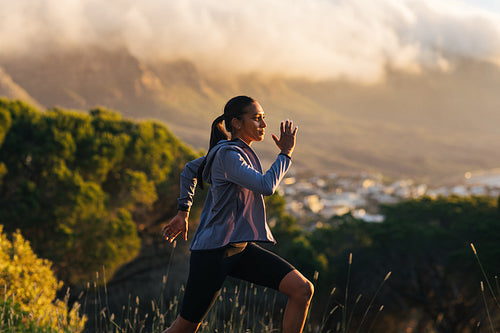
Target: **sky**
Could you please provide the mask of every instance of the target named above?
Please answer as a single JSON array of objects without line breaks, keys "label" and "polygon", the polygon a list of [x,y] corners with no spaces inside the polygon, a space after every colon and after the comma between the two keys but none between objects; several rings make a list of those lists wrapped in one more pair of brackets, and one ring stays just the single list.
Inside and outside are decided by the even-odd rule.
[{"label": "sky", "polygon": [[461,0],[462,3],[467,4],[473,7],[480,8],[489,11],[500,13],[500,0]]},{"label": "sky", "polygon": [[320,80],[341,78],[355,81],[372,82],[382,79],[387,68],[417,73],[427,68],[452,71],[455,59],[463,57],[500,64],[500,0],[259,0],[141,0],[0,0],[0,55],[42,54],[63,48],[87,47],[126,48],[135,56],[144,61],[185,59],[194,62],[203,70],[210,71],[226,70],[236,73],[262,73]]}]

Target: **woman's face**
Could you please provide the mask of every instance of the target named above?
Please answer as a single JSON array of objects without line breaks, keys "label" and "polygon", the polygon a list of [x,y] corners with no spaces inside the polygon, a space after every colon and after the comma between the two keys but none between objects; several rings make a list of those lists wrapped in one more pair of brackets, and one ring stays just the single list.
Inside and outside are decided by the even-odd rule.
[{"label": "woman's face", "polygon": [[262,108],[258,102],[255,102],[250,105],[246,107],[246,113],[242,116],[241,120],[234,119],[236,122],[233,127],[236,129],[235,137],[239,138],[249,145],[254,141],[263,141],[265,133],[265,129],[267,125],[264,119],[264,112]]}]

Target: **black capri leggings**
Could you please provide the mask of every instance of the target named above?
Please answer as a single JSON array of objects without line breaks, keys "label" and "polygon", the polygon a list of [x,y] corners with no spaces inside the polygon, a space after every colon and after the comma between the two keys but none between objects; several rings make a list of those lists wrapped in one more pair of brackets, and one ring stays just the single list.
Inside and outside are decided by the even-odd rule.
[{"label": "black capri leggings", "polygon": [[263,286],[278,290],[280,282],[290,272],[296,268],[277,255],[253,243],[239,243],[229,245],[220,249],[192,251],[190,259],[190,269],[180,314],[182,318],[194,323],[201,322],[218,295],[226,276],[230,276]]}]

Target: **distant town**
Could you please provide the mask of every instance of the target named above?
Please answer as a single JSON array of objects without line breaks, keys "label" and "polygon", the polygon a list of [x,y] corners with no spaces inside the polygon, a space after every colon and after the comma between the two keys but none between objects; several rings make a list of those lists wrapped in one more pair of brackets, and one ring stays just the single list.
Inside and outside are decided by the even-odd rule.
[{"label": "distant town", "polygon": [[362,174],[354,176],[342,176],[335,174],[309,177],[305,176],[289,176],[282,181],[278,192],[286,198],[286,211],[302,223],[303,227],[310,229],[321,227],[323,223],[337,216],[342,216],[349,213],[355,218],[368,222],[382,222],[385,217],[378,212],[379,204],[392,204],[404,200],[426,196],[433,197],[454,195],[463,196],[489,196],[496,197],[500,196],[500,168],[495,170],[472,172],[465,172],[462,183],[451,186],[432,187],[425,184],[418,183],[410,179],[393,180],[387,179],[380,175]]}]

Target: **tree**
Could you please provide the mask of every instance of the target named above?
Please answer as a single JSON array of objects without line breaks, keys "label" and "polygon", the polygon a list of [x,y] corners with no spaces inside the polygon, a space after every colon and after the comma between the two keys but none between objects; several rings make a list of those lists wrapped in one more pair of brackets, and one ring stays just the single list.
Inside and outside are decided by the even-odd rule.
[{"label": "tree", "polygon": [[139,231],[153,225],[175,210],[175,193],[177,193],[179,172],[187,161],[194,158],[195,154],[171,134],[166,127],[155,122],[135,122],[123,119],[119,113],[101,108],[92,110],[87,114],[56,109],[42,113],[21,102],[0,100],[0,129],[6,128],[0,147],[0,205],[0,221],[4,221],[6,231],[11,232],[19,228],[25,237],[30,240],[36,253],[54,261],[54,269],[59,277],[72,284],[85,283],[105,266],[108,273],[113,274],[114,270],[136,256],[140,247]]}]

